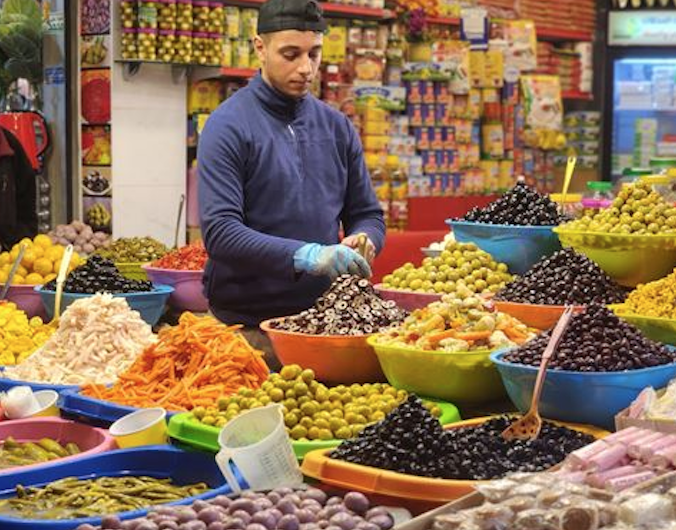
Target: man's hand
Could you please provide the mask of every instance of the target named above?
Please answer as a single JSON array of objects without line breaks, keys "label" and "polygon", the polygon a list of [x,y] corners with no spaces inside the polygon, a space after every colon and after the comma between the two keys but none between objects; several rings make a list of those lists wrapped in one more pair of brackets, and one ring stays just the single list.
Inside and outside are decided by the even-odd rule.
[{"label": "man's hand", "polygon": [[363,240],[364,253],[364,257],[371,266],[376,255],[376,250],[375,246],[365,233],[359,233],[345,237],[342,241],[341,244],[349,247],[359,252],[359,248]]},{"label": "man's hand", "polygon": [[311,242],[297,250],[294,256],[294,266],[297,272],[306,272],[313,275],[327,276],[332,280],[343,274],[351,274],[367,278],[371,277],[371,269],[366,260],[358,253],[345,245],[337,245],[325,246]]}]

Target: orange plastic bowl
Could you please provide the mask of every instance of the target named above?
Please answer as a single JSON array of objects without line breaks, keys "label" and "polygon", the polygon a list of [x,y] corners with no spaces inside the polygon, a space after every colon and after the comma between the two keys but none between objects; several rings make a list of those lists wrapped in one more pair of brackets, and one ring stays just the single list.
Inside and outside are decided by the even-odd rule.
[{"label": "orange plastic bowl", "polygon": [[[565,310],[565,306],[547,305],[530,304],[493,300],[496,309],[517,319],[529,327],[541,330],[547,330],[554,327]],[[586,308],[583,306],[575,306],[574,312],[581,312]]]},{"label": "orange plastic bowl", "polygon": [[343,384],[377,382],[387,382],[377,357],[372,347],[366,343],[370,335],[346,336],[320,335],[312,335],[275,329],[271,327],[270,323],[284,318],[267,320],[261,323],[260,328],[269,336],[278,359],[284,364],[296,364],[313,370],[318,380],[332,384]]},{"label": "orange plastic bowl", "polygon": [[414,292],[416,291],[388,289],[383,287],[382,284],[378,284],[373,287],[380,297],[386,300],[390,300],[396,302],[398,306],[408,311],[412,311],[423,308],[434,302],[441,300],[443,294],[427,293]]},{"label": "orange plastic bowl", "polygon": [[[441,504],[452,501],[472,492],[481,481],[440,479],[420,477],[346,462],[330,458],[329,454],[332,450],[314,450],[305,456],[301,469],[304,475],[320,481],[325,484],[348,490],[354,490],[369,494],[383,495],[394,498],[433,502]],[[607,436],[609,432],[592,426],[561,422],[553,422],[591,435],[598,439]],[[493,417],[480,417],[447,425],[445,429],[454,429],[479,426]]]}]

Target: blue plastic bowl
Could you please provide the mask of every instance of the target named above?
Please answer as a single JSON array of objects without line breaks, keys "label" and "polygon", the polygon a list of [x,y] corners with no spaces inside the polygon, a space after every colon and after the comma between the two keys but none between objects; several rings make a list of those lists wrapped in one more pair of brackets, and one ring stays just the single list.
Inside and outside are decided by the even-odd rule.
[{"label": "blue plastic bowl", "polygon": [[[170,296],[174,291],[173,287],[162,285],[154,285],[153,290],[149,292],[127,293],[114,294],[113,297],[122,297],[126,299],[131,309],[138,311],[145,322],[152,326],[156,324],[164,312],[168,300]],[[53,318],[56,291],[41,289],[38,285],[35,289],[40,293],[49,320]],[[92,294],[82,294],[68,293],[64,292],[62,298],[61,309],[63,310],[76,300],[93,296]]]},{"label": "blue plastic bowl", "polygon": [[523,274],[541,259],[554,253],[562,248],[557,234],[553,232],[553,226],[530,226],[496,225],[480,223],[446,220],[447,224],[451,227],[457,241],[467,243],[475,243],[478,247],[491,255],[496,261],[505,263],[513,274]]},{"label": "blue plastic bowl", "polygon": [[[84,458],[71,462],[56,463],[51,466],[33,470],[19,471],[0,477],[0,498],[12,497],[16,495],[15,486],[21,484],[26,487],[33,486],[42,486],[59,479],[72,476],[84,479],[96,478],[104,476],[122,476],[126,475],[149,476],[159,478],[171,478],[177,485],[201,482],[207,483],[211,489],[200,495],[186,498],[167,504],[176,505],[190,504],[197,499],[207,499],[232,493],[225,481],[212,455],[198,452],[186,452],[173,447],[162,445],[112,451]],[[95,517],[64,520],[21,519],[0,515],[0,529],[5,530],[72,530],[81,524],[88,523],[95,526],[101,523],[101,517]],[[143,509],[117,514],[120,519],[130,519],[145,516],[150,509]],[[240,484],[243,489],[249,487],[235,469]]]},{"label": "blue plastic bowl", "polygon": [[[80,389],[76,387],[68,389],[62,392],[59,399],[59,406],[62,416],[83,423],[98,427],[107,428],[118,419],[124,416],[141,409],[135,407],[127,406],[86,396],[80,393]],[[173,412],[167,411],[167,420],[179,412]]]},{"label": "blue plastic bowl", "polygon": [[[33,391],[48,390],[53,390],[59,393],[61,393],[67,390],[77,390],[79,387],[75,385],[65,385],[42,383],[10,379],[5,377],[0,377],[0,392],[5,392],[11,388],[17,386],[29,386]],[[5,368],[0,366],[0,376],[2,376],[2,372]]]},{"label": "blue plastic bowl", "polygon": [[[629,405],[645,387],[661,388],[667,385],[676,375],[676,363],[643,369],[620,372],[579,372],[548,369],[540,401],[539,412],[543,417],[568,422],[588,424],[614,430],[614,416]],[[511,401],[523,413],[529,409],[538,368],[530,366],[505,362],[501,358],[509,351],[504,349],[493,353],[490,357],[497,367]]]}]

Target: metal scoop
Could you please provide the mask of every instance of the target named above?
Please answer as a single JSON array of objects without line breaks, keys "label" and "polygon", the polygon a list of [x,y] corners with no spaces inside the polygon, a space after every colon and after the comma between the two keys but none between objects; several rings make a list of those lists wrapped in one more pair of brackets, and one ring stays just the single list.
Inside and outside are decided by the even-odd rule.
[{"label": "metal scoop", "polygon": [[19,248],[19,252],[10,270],[7,280],[0,293],[0,301],[5,300],[12,284],[14,279],[14,277],[23,258],[26,248],[25,244],[21,244]]},{"label": "metal scoop", "polygon": [[540,432],[542,424],[542,420],[539,414],[539,402],[546,374],[547,367],[554,352],[572,317],[574,308],[573,306],[566,306],[566,307],[551,335],[548,343],[542,356],[532,397],[531,406],[527,414],[518,419],[502,432],[502,437],[506,440],[510,441],[515,439],[524,440],[533,440],[537,438]]}]

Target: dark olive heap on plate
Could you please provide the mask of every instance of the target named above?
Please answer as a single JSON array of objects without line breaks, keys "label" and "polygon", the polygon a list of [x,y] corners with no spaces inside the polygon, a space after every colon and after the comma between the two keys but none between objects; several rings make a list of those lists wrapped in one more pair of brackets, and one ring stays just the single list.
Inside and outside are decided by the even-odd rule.
[{"label": "dark olive heap on plate", "polygon": [[460,221],[492,224],[530,226],[555,226],[570,220],[568,216],[561,214],[556,203],[547,196],[541,194],[521,181],[501,197],[483,208],[473,207]]},{"label": "dark olive heap on plate", "polygon": [[495,418],[476,426],[445,430],[429,413],[417,397],[412,396],[380,422],[366,427],[358,437],[345,441],[330,454],[332,458],[354,463],[422,477],[465,480],[488,480],[498,478],[512,472],[521,471],[533,472],[547,469],[559,463],[571,452],[594,441],[592,436],[544,421],[539,437],[533,441],[506,441],[501,436],[502,431],[510,425],[513,420],[507,417]]},{"label": "dark olive heap on plate", "polygon": [[[585,311],[573,316],[570,323],[550,361],[549,368],[555,370],[563,370],[585,372],[616,372],[646,368],[673,363],[676,359],[676,351],[669,350],[666,346],[652,341],[643,335],[639,329],[616,316],[613,312],[601,305],[594,304],[588,306]],[[546,331],[522,346],[507,353],[502,359],[507,362],[539,367],[542,354],[549,340],[551,331]]]},{"label": "dark olive heap on plate", "polygon": [[350,275],[342,275],[335,280],[327,291],[318,299],[313,307],[298,314],[271,322],[271,328],[314,335],[359,335],[376,333],[406,319],[407,312],[397,306],[394,301],[385,301],[377,294],[368,280]]},{"label": "dark olive heap on plate", "polygon": [[[93,294],[101,292],[105,292],[113,294],[122,293],[147,292],[154,290],[151,282],[131,279],[122,275],[112,261],[95,254],[88,258],[86,262],[71,272],[64,283],[64,292],[82,294]],[[45,290],[56,290],[56,281],[52,280],[43,286]]]},{"label": "dark olive heap on plate", "polygon": [[209,500],[197,500],[188,506],[172,506],[166,505],[153,507],[145,517],[122,521],[115,515],[104,517],[100,527],[87,524],[78,525],[76,530],[116,529],[125,530],[390,530],[394,525],[394,519],[386,508],[378,506],[372,507],[368,498],[360,492],[348,492],[343,496],[329,496],[323,491],[316,488],[296,489],[278,488],[264,494],[245,490],[238,499],[222,495]]},{"label": "dark olive heap on plate", "polygon": [[626,297],[626,291],[605,274],[597,264],[585,256],[571,249],[567,248],[541,260],[522,276],[509,283],[495,295],[495,300],[533,304],[556,305],[585,305],[593,303],[606,304],[622,303]]},{"label": "dark olive heap on plate", "polygon": [[107,190],[110,185],[108,180],[104,177],[97,171],[96,172],[90,173],[85,176],[83,180],[83,185],[89,190],[95,193],[101,193]]}]

